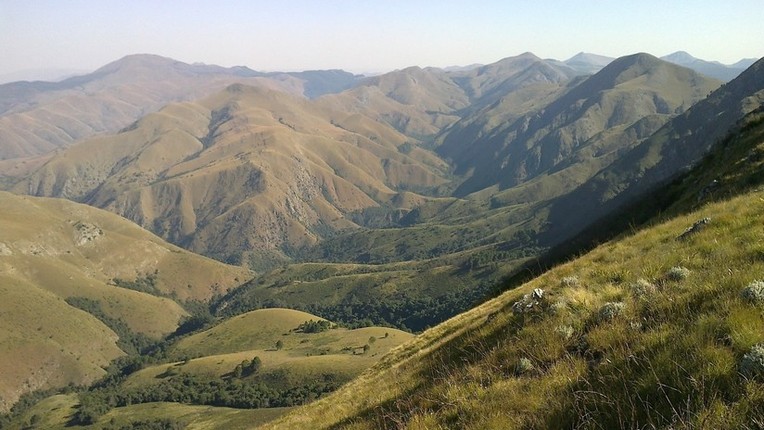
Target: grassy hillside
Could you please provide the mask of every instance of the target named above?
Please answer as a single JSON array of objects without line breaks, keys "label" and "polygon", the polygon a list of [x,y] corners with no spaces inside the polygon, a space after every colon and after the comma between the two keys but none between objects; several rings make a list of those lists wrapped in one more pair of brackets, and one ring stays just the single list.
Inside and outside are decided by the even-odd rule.
[{"label": "grassy hillside", "polygon": [[[264,428],[645,428],[760,428],[764,414],[764,355],[758,345],[764,344],[761,277],[764,270],[763,184],[764,122],[754,113],[738,133],[728,138],[699,166],[666,192],[677,197],[665,216],[550,271],[524,285],[423,333],[335,394],[298,410]],[[699,195],[711,177],[719,179],[719,188]],[[541,297],[531,295],[539,288]]]},{"label": "grassy hillside", "polygon": [[155,339],[174,330],[188,312],[179,304],[191,299],[209,299],[215,293],[222,293],[252,276],[249,271],[195,255],[168,244],[152,234],[111,213],[65,200],[17,196],[0,191],[0,286],[4,299],[0,305],[0,355],[5,366],[0,375],[0,410],[6,410],[25,392],[73,384],[86,384],[103,375],[108,362],[124,353],[118,347],[117,334],[92,314],[82,311],[71,304],[85,302],[97,307],[101,315],[121,323],[124,331]]},{"label": "grassy hillside", "polygon": [[[226,320],[222,323],[210,329],[182,339],[171,349],[171,353],[192,356],[203,356],[254,350],[274,350],[276,341],[283,340],[283,351],[292,351],[289,355],[305,356],[318,355],[329,350],[340,351],[346,346],[357,345],[363,346],[370,336],[383,337],[386,332],[390,335],[386,339],[394,343],[399,342],[403,339],[408,339],[412,335],[395,329],[387,329],[380,327],[370,327],[353,330],[338,328],[318,333],[304,333],[297,330],[300,325],[308,321],[326,321],[326,320],[308,313],[289,309],[272,308],[253,311]],[[388,345],[387,340],[375,346]]]}]

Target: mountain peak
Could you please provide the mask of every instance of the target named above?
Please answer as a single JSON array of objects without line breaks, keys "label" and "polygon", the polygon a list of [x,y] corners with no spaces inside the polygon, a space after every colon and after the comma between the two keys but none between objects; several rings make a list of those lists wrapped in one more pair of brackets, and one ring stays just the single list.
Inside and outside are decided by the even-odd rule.
[{"label": "mountain peak", "polygon": [[97,70],[93,73],[106,72],[111,72],[138,67],[163,67],[178,63],[179,61],[170,58],[152,54],[131,54],[107,64]]},{"label": "mountain peak", "polygon": [[671,64],[647,53],[639,53],[621,57],[616,59],[606,66],[594,76],[600,75],[604,78],[608,76],[615,80],[614,84],[628,80],[645,73],[657,66]]},{"label": "mountain peak", "polygon": [[585,61],[586,62],[595,63],[604,63],[606,64],[612,62],[614,58],[596,54],[584,52],[582,51],[567,60],[563,61],[566,64]]},{"label": "mountain peak", "polygon": [[615,58],[584,52],[580,52],[569,59],[562,62],[562,63],[580,73],[587,74],[594,74],[612,62]]},{"label": "mountain peak", "polygon": [[671,54],[661,57],[661,59],[677,64],[683,65],[692,63],[699,60],[685,51],[678,51]]}]

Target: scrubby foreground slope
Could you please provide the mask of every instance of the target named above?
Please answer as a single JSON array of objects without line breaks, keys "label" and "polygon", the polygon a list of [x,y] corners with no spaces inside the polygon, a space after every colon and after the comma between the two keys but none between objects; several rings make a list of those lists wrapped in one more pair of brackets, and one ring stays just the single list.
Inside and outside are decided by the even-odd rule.
[{"label": "scrubby foreground slope", "polygon": [[[764,342],[763,293],[758,283],[764,272],[764,193],[761,189],[764,154],[764,129],[760,113],[753,113],[740,133],[724,141],[701,166],[658,197],[674,194],[676,203],[667,213],[680,214],[601,247],[479,307],[424,333],[361,377],[332,396],[297,411],[267,427],[274,428],[656,428],[760,428],[764,422],[764,355],[755,346]],[[692,233],[684,234],[688,228],[705,219]],[[540,299],[533,298],[534,289],[544,290]],[[709,191],[707,186],[715,177],[719,184]]]},{"label": "scrubby foreground slope", "polygon": [[[108,362],[123,353],[116,345],[117,335],[92,315],[68,304],[74,299],[96,303],[107,317],[122,320],[129,330],[155,338],[174,330],[186,312],[178,303],[190,299],[208,299],[217,291],[221,293],[251,277],[249,271],[197,256],[166,243],[154,235],[111,213],[65,200],[16,196],[0,191],[0,289],[3,299],[0,303],[0,360],[3,368],[0,374],[0,410],[9,408],[21,394],[37,389],[87,383],[102,375]],[[119,287],[112,281],[116,279],[124,287],[137,278],[150,279],[154,294]]]}]

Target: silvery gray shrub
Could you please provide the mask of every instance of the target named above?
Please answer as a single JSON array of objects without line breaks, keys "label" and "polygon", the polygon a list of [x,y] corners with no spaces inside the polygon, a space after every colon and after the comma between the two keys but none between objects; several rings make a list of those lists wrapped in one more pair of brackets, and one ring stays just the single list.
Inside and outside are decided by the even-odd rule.
[{"label": "silvery gray shrub", "polygon": [[622,313],[626,306],[624,302],[607,302],[599,309],[598,314],[600,320],[605,321],[610,321],[614,319]]},{"label": "silvery gray shrub", "polygon": [[758,344],[752,347],[750,351],[743,356],[740,365],[740,371],[742,375],[748,378],[760,378],[764,376],[764,345]]},{"label": "silvery gray shrub", "polygon": [[667,271],[666,275],[667,279],[674,281],[680,281],[685,279],[690,275],[690,270],[682,266],[674,266]]},{"label": "silvery gray shrub", "polygon": [[764,303],[764,281],[753,281],[741,291],[741,297],[747,301],[756,304]]}]

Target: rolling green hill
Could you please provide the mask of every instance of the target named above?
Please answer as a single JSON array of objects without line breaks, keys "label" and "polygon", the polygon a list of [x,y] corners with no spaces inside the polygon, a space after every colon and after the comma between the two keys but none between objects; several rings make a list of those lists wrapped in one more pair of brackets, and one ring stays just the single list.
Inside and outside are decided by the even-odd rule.
[{"label": "rolling green hill", "polygon": [[[607,243],[428,331],[386,357],[370,371],[332,395],[293,412],[262,428],[502,428],[756,428],[764,415],[764,387],[762,295],[762,211],[764,176],[764,112],[753,112],[694,169],[650,197],[670,202],[661,215]],[[719,178],[719,187],[698,197],[710,178]]]},{"label": "rolling green hill", "polygon": [[[45,399],[15,417],[8,425],[12,428],[32,423],[50,428],[84,427],[147,422],[168,422],[204,428],[247,428],[273,419],[288,411],[290,407],[304,403],[335,389],[358,375],[378,361],[389,351],[413,338],[411,334],[390,328],[370,327],[352,330],[337,327],[328,321],[307,313],[286,309],[263,309],[226,320],[208,329],[171,343],[163,363],[150,365],[117,378],[103,381],[85,393],[55,395]],[[90,424],[81,423],[84,408],[94,409],[96,404],[105,406],[99,413],[88,413]],[[255,360],[258,367],[250,367]]]}]

